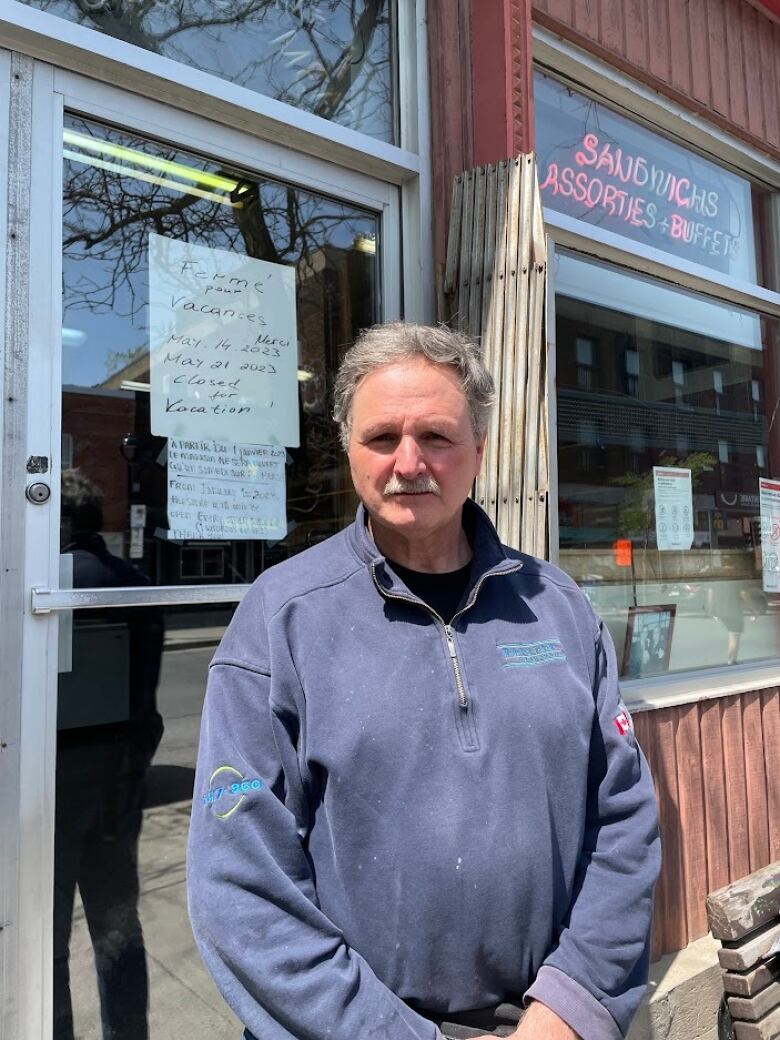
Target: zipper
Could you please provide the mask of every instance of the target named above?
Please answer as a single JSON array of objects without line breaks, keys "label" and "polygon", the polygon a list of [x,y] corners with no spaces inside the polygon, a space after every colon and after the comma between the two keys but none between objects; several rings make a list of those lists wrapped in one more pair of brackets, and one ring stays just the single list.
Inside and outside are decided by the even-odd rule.
[{"label": "zipper", "polygon": [[489,572],[483,575],[476,584],[468,601],[452,618],[449,624],[445,623],[442,617],[432,608],[427,604],[411,597],[389,592],[382,588],[376,576],[375,563],[371,562],[371,569],[372,578],[377,589],[382,597],[408,603],[414,606],[427,610],[443,627],[453,670],[459,706],[463,711],[468,711],[469,703],[463,679],[452,627],[453,622],[473,607],[479,592],[486,579],[490,577],[514,573],[522,568],[522,563],[518,562],[516,566],[496,574]]}]

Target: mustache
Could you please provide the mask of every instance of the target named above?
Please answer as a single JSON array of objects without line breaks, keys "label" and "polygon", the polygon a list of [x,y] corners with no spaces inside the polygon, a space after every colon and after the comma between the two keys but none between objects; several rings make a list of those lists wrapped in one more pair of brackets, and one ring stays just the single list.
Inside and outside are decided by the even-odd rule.
[{"label": "mustache", "polygon": [[410,481],[393,474],[386,483],[383,492],[385,496],[397,494],[414,494],[431,493],[438,496],[441,494],[441,488],[438,482],[431,476],[421,476]]}]

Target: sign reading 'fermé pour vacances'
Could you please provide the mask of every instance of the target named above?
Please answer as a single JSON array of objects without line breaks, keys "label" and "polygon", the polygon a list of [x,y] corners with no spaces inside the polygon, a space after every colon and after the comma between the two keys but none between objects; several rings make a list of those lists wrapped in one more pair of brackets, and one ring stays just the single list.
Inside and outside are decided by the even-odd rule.
[{"label": "sign reading 'ferm\u00e9 pour vacances'", "polygon": [[747,281],[755,281],[756,270],[750,182],[726,170],[540,73],[535,78],[536,137],[541,195],[545,206],[675,255]]}]

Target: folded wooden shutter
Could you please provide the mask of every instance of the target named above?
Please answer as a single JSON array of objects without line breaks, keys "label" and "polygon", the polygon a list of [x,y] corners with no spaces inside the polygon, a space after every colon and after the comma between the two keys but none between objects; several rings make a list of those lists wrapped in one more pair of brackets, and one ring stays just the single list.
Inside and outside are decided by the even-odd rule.
[{"label": "folded wooden shutter", "polygon": [[495,380],[497,399],[489,431],[484,466],[475,486],[474,498],[488,513],[505,543],[537,556],[546,556],[549,477],[547,355],[544,325],[547,254],[542,212],[534,155],[526,154],[509,161],[469,170],[454,181],[443,292],[451,302],[451,324],[480,341],[485,361]]}]

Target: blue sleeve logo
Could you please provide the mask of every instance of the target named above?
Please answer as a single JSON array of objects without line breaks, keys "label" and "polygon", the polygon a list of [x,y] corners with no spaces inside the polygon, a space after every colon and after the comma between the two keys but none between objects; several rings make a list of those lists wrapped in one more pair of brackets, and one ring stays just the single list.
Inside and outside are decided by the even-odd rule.
[{"label": "blue sleeve logo", "polygon": [[216,768],[209,779],[209,789],[203,796],[203,806],[211,807],[213,815],[217,818],[223,820],[231,816],[251,793],[259,790],[264,786],[262,780],[255,778],[248,779],[240,771],[229,765],[223,765]]}]

